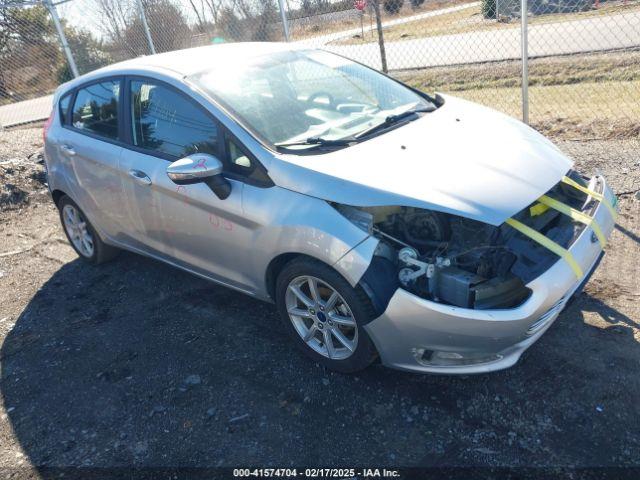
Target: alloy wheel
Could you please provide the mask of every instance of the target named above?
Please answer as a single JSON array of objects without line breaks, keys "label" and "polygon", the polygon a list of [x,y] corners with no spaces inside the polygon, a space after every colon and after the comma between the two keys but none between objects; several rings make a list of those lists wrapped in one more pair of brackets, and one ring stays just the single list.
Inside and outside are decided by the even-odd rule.
[{"label": "alloy wheel", "polygon": [[83,257],[89,258],[93,256],[94,250],[94,242],[93,237],[88,228],[87,221],[79,210],[72,205],[66,204],[63,208],[62,216],[65,229],[73,244]]},{"label": "alloy wheel", "polygon": [[356,349],[358,340],[358,331],[356,321],[347,303],[337,291],[326,282],[313,276],[299,276],[291,281],[286,289],[285,302],[289,317],[296,331],[307,345],[318,353],[332,360],[342,360],[351,356]]}]

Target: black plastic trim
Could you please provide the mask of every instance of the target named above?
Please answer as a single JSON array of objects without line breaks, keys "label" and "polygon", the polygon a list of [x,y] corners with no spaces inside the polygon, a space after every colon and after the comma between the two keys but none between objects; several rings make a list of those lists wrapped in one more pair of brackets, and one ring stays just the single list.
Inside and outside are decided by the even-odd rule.
[{"label": "black plastic trim", "polygon": [[588,282],[593,274],[597,269],[605,254],[605,252],[601,251],[596,261],[590,271],[584,278],[579,285],[570,298],[567,302],[565,308],[571,305],[581,293],[585,286]]},{"label": "black plastic trim", "polygon": [[[57,105],[59,119],[62,126],[69,125],[69,120],[71,116],[73,107],[75,100],[75,90],[70,90],[59,97]],[[61,103],[65,98],[69,98],[69,104],[66,116],[62,116],[62,108]]]},{"label": "black plastic trim", "polygon": [[393,262],[381,256],[374,256],[369,266],[360,280],[359,285],[365,292],[371,300],[375,315],[369,321],[381,315],[386,310],[391,299],[400,285],[397,274],[397,269]]}]

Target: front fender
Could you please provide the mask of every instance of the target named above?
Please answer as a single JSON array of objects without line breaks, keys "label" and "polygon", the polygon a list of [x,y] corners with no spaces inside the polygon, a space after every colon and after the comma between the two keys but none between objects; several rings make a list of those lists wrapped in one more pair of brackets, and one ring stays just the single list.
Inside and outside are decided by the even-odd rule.
[{"label": "front fender", "polygon": [[[360,229],[339,213],[326,201],[294,192],[278,187],[263,189],[256,189],[251,187],[246,189],[243,198],[243,209],[247,218],[255,223],[254,237],[252,241],[251,268],[256,274],[256,290],[259,295],[267,295],[266,272],[271,261],[282,254],[298,254],[310,256],[332,266],[348,280],[352,285],[356,285],[367,267],[373,252],[371,242],[367,243],[368,233]],[[353,248],[367,244],[360,249]],[[372,254],[367,259],[369,249]]]}]

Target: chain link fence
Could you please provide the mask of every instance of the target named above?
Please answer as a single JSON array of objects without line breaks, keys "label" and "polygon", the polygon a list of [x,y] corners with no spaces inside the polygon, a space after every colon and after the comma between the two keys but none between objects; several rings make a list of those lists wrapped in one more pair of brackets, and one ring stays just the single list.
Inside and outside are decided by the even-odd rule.
[{"label": "chain link fence", "polygon": [[3,114],[0,124],[5,123],[11,124],[15,118],[20,118],[22,108],[40,110],[47,101],[42,101],[42,95],[51,92],[60,82],[68,66],[61,51],[59,42],[56,36],[56,29],[45,4],[35,5],[30,8],[21,8],[21,2],[8,0],[0,5],[0,108]]},{"label": "chain link fence", "polygon": [[[75,68],[80,75],[106,64],[148,54],[223,42],[254,41],[288,41],[333,51],[384,71],[420,89],[454,94],[486,105],[527,121],[544,133],[567,139],[607,138],[612,137],[638,138],[640,127],[640,0],[346,0],[82,0],[34,1],[4,0],[0,5],[0,123],[6,127],[41,119],[49,113],[50,95],[57,85],[73,77]],[[526,3],[527,15],[522,19],[522,3]],[[528,40],[524,60],[523,39]]]}]

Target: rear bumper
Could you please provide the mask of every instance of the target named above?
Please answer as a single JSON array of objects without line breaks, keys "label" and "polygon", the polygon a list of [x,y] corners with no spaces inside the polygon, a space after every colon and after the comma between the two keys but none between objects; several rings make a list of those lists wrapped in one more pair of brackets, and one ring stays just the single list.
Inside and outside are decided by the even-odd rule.
[{"label": "rear bumper", "polygon": [[[492,310],[476,310],[444,305],[421,298],[401,289],[396,291],[383,314],[364,327],[375,344],[384,365],[409,371],[454,374],[482,373],[507,368],[515,364],[525,350],[538,340],[551,325],[575,292],[583,287],[604,253],[591,228],[587,226],[569,249],[584,272],[584,277],[578,280],[574,272],[564,260],[560,259],[547,271],[526,286],[532,290],[530,298],[522,305],[514,309]],[[599,204],[593,215],[608,239],[615,225],[615,220],[605,205]],[[598,181],[603,182],[603,192],[612,204],[616,199],[602,177],[593,177],[592,186]]]}]

